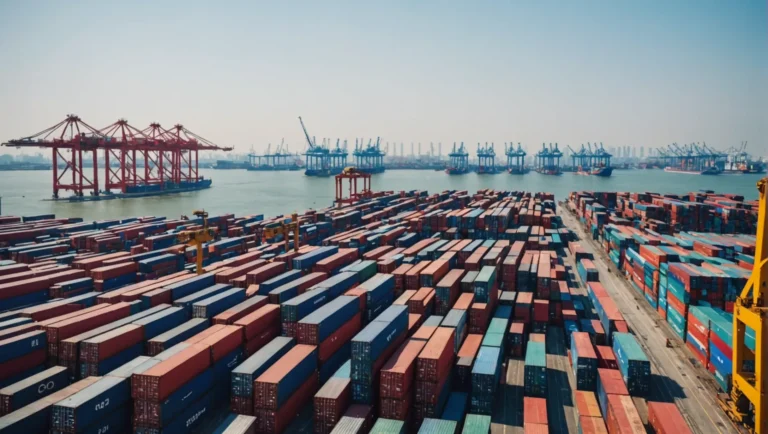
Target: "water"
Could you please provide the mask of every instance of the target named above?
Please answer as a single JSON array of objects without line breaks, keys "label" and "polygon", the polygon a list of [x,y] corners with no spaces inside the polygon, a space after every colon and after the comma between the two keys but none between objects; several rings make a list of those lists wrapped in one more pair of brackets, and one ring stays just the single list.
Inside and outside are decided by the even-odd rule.
[{"label": "water", "polygon": [[[304,176],[302,172],[250,172],[242,170],[200,170],[202,176],[213,178],[213,185],[210,189],[176,195],[83,203],[73,203],[44,201],[52,195],[52,171],[0,171],[0,196],[2,200],[2,215],[30,215],[52,213],[60,217],[82,217],[88,220],[134,216],[155,216],[178,217],[182,214],[190,215],[195,209],[204,209],[212,214],[231,213],[238,215],[261,213],[271,216],[331,205],[335,193],[334,178],[314,178]],[[604,191],[647,191],[669,193],[685,193],[702,189],[710,189],[719,192],[740,194],[749,199],[757,199],[756,183],[761,175],[739,175],[705,176],[671,173],[660,170],[614,170],[612,178],[604,178],[567,173],[560,176],[547,176],[532,172],[526,175],[476,175],[451,176],[439,171],[394,170],[372,176],[373,190],[402,190],[425,189],[432,193],[450,189],[474,191],[484,188],[554,193],[557,199],[565,199],[571,191],[581,190]]]}]

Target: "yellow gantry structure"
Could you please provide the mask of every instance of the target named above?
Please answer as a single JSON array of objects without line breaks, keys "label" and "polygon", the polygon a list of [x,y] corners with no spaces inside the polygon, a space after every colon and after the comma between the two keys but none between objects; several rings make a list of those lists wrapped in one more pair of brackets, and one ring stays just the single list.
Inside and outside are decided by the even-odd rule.
[{"label": "yellow gantry structure", "polygon": [[289,249],[289,236],[291,231],[293,231],[294,245],[294,251],[298,252],[299,246],[299,222],[297,213],[293,213],[291,216],[291,221],[286,223],[284,220],[279,226],[275,227],[265,228],[263,234],[264,238],[272,238],[277,235],[282,234],[284,238],[285,247],[284,248],[287,253]]},{"label": "yellow gantry structure", "polygon": [[[766,189],[768,185],[768,178],[763,178],[757,184],[759,195],[758,224],[756,235],[756,248],[752,275],[737,299],[734,307],[732,371],[732,388],[729,400],[722,402],[722,406],[733,420],[741,424],[755,434],[768,434],[768,408],[766,396],[768,392],[768,344],[768,287],[768,235],[766,231],[768,220],[768,213],[766,201]],[[754,353],[745,346],[745,335],[747,327],[754,329],[756,344]],[[754,372],[744,372],[743,365],[746,360],[754,360]]]},{"label": "yellow gantry structure", "polygon": [[197,250],[196,253],[196,272],[198,275],[203,274],[203,254],[202,247],[203,243],[209,242],[215,239],[215,231],[208,228],[208,213],[201,210],[197,210],[192,214],[203,219],[203,228],[198,230],[184,231],[178,234],[177,238],[178,242],[186,244],[190,246],[195,246]]}]

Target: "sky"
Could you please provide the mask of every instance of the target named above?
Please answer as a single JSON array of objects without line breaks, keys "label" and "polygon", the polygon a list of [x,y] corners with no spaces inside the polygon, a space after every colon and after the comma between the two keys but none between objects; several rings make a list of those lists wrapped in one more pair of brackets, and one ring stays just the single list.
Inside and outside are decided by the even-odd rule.
[{"label": "sky", "polygon": [[325,137],[347,139],[381,137],[382,142],[417,143],[442,142],[444,153],[453,142],[495,142],[497,149],[510,140],[534,150],[544,142],[576,145],[601,141],[607,146],[664,146],[669,143],[705,142],[721,150],[748,140],[750,152],[768,156],[768,14],[765,0],[720,1],[698,0],[470,1],[242,1],[209,2],[197,1],[42,1],[0,1],[0,140],[31,136],[73,113],[99,129],[122,117],[141,130],[153,121],[169,127],[177,123],[222,146],[234,146],[237,152],[262,151],[284,139],[292,151],[306,146],[297,116],[302,116],[309,131],[319,142]]}]

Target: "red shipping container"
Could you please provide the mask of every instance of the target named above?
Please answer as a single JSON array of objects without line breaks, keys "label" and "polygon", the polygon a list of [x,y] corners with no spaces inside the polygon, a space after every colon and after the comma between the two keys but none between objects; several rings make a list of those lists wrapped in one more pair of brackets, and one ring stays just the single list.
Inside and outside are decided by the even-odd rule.
[{"label": "red shipping container", "polygon": [[265,329],[261,330],[257,335],[245,343],[245,349],[246,357],[249,357],[276,337],[280,335],[281,329],[280,324],[269,326]]},{"label": "red shipping container", "polygon": [[358,257],[359,250],[355,247],[350,249],[339,249],[338,253],[321,260],[313,267],[313,271],[318,272],[332,273],[337,269],[341,268],[355,261]]},{"label": "red shipping container", "polygon": [[384,418],[407,421],[410,414],[410,410],[413,404],[413,394],[408,392],[403,399],[385,398],[381,397],[379,401],[380,405],[380,417]]},{"label": "red shipping container", "polygon": [[154,366],[141,374],[133,374],[131,384],[133,400],[146,400],[154,402],[160,402],[184,384],[201,373],[210,366],[210,347],[203,345],[192,345]]},{"label": "red shipping container", "polygon": [[547,424],[524,423],[524,434],[549,434],[549,429]]},{"label": "red shipping container", "polygon": [[325,434],[331,432],[341,417],[351,401],[351,380],[348,378],[332,377],[326,382],[314,396],[314,421],[315,433]]},{"label": "red shipping container", "polygon": [[216,274],[215,279],[215,283],[229,283],[234,279],[243,276],[247,276],[247,273],[256,269],[257,269],[267,262],[262,259],[256,259],[256,260],[237,266]]},{"label": "red shipping container", "polygon": [[321,363],[326,361],[340,348],[359,332],[362,326],[362,313],[358,313],[345,323],[318,345],[318,358]]},{"label": "red shipping container", "polygon": [[84,308],[84,306],[79,304],[68,304],[66,300],[56,302],[51,302],[29,308],[24,309],[20,314],[21,317],[26,317],[30,318],[34,321],[41,321],[80,310]]},{"label": "red shipping container", "polygon": [[454,352],[454,339],[455,329],[449,328],[439,327],[424,347],[418,357],[417,364],[418,380],[435,383],[442,382],[443,379],[447,377],[450,371],[453,359]]},{"label": "red shipping container", "polygon": [[616,369],[610,369],[598,368],[598,373],[599,381],[607,395],[630,395],[624,382],[620,371]]},{"label": "red shipping container", "polygon": [[655,402],[647,401],[648,415],[648,424],[654,429],[657,434],[690,434],[691,430],[677,407],[674,403]]},{"label": "red shipping container", "polygon": [[82,362],[94,364],[106,359],[132,346],[142,342],[144,338],[143,326],[133,324],[129,324],[118,328],[81,342],[81,351],[80,351]]},{"label": "red shipping container", "polygon": [[433,326],[421,325],[417,331],[411,336],[411,339],[424,341],[428,341],[434,333],[437,330],[438,326]]},{"label": "red shipping container", "polygon": [[576,403],[577,413],[580,417],[596,417],[601,418],[601,411],[595,393],[591,391],[575,390],[574,395]]},{"label": "red shipping container", "polygon": [[252,397],[245,397],[233,395],[232,394],[231,399],[230,407],[233,413],[246,415],[253,416],[254,409],[253,405],[253,401]]},{"label": "red shipping container", "polygon": [[249,341],[258,335],[263,330],[276,325],[279,327],[280,323],[280,305],[268,304],[234,322],[234,325],[242,327],[243,331],[244,340]]},{"label": "red shipping container", "polygon": [[256,417],[257,428],[257,432],[270,433],[280,433],[284,431],[295,418],[300,409],[309,401],[317,390],[318,386],[318,378],[317,374],[312,374],[303,384],[300,388],[296,390],[286,402],[277,411],[269,409],[257,408],[253,411]]},{"label": "red shipping container", "polygon": [[109,323],[126,317],[131,314],[131,307],[126,303],[119,303],[114,305],[110,305],[92,312],[49,325],[44,327],[47,333],[48,344],[60,342],[59,341]]},{"label": "red shipping container", "polygon": [[394,248],[395,247],[386,245],[384,246],[378,247],[364,254],[363,257],[364,260],[378,260],[382,256]]},{"label": "red shipping container", "polygon": [[465,310],[465,311],[470,309],[474,301],[474,293],[462,293],[454,304],[453,309],[461,310]]},{"label": "red shipping container", "polygon": [[409,393],[415,374],[417,362],[417,358],[424,348],[427,343],[421,340],[411,339],[405,342],[389,359],[382,367],[380,377],[380,397],[387,398],[404,399]]},{"label": "red shipping container", "polygon": [[414,290],[406,290],[392,303],[395,305],[408,305],[408,302],[413,295],[418,291]]},{"label": "red shipping container", "polygon": [[533,320],[539,322],[549,322],[549,300],[541,300],[537,299],[533,301]]},{"label": "red shipping container", "polygon": [[547,402],[545,398],[529,397],[525,396],[524,399],[523,409],[524,415],[523,417],[524,423],[543,424],[547,424]]},{"label": "red shipping container", "polygon": [[20,374],[30,369],[43,364],[46,360],[46,349],[42,348],[41,349],[34,351],[22,356],[0,363],[0,381],[7,379]]},{"label": "red shipping container", "polygon": [[438,401],[440,392],[442,391],[446,381],[449,381],[449,375],[442,379],[440,383],[436,383],[422,380],[417,372],[417,379],[416,383],[415,396],[414,398],[417,405],[430,405],[434,406]]},{"label": "red shipping container", "polygon": [[255,295],[246,300],[246,301],[235,306],[213,317],[213,324],[232,324],[238,320],[262,307],[267,305],[268,300],[267,296]]},{"label": "red shipping container", "polygon": [[609,434],[645,434],[646,431],[639,414],[630,396],[622,395],[608,395],[608,401],[606,423]]},{"label": "red shipping container", "polygon": [[422,287],[412,296],[408,302],[408,311],[411,313],[416,313],[424,315],[429,315],[431,312],[435,295],[435,290],[430,287]]},{"label": "red shipping container", "polygon": [[56,283],[72,280],[85,277],[85,272],[81,270],[68,270],[44,276],[0,284],[0,299],[5,299],[18,296],[47,290]]},{"label": "red shipping container", "polygon": [[449,265],[448,261],[442,260],[437,260],[430,263],[420,274],[420,286],[426,286],[433,287],[449,272]]},{"label": "red shipping container", "polygon": [[286,265],[282,262],[273,262],[265,265],[252,271],[249,271],[246,275],[246,281],[247,285],[256,285],[264,282],[286,271]]},{"label": "red shipping container", "polygon": [[[223,326],[219,325],[215,325],[210,328],[221,327],[221,329],[202,339],[197,340],[195,335],[186,341],[191,344],[204,345],[210,348],[211,364],[216,362],[243,344],[243,336],[241,331],[241,327],[232,325]],[[202,331],[199,335],[206,333]]]},{"label": "red shipping container", "polygon": [[584,416],[579,416],[579,425],[581,429],[581,434],[608,434],[608,432],[603,419],[601,416],[596,417]]},{"label": "red shipping container", "polygon": [[406,272],[404,280],[405,285],[404,289],[419,289],[421,285],[420,284],[420,276],[421,272],[429,266],[431,262],[429,261],[422,261],[412,267]]},{"label": "red shipping container", "polygon": [[[255,380],[253,384],[254,403],[255,409],[268,409],[277,410],[280,403],[278,401],[279,389],[283,387],[287,387],[285,379],[288,378],[300,363],[306,359],[312,357],[316,357],[315,350],[316,346],[298,344],[293,347]],[[309,377],[317,377],[313,372]],[[283,408],[287,402],[282,403]]]},{"label": "red shipping container", "polygon": [[594,347],[598,360],[598,367],[606,369],[618,369],[617,361],[614,353],[611,347],[607,346],[598,345]]},{"label": "red shipping container", "polygon": [[105,280],[121,276],[126,274],[138,272],[138,264],[135,262],[128,262],[107,266],[105,266],[93,269],[90,273],[91,277],[96,280]]},{"label": "red shipping container", "polygon": [[71,271],[70,267],[62,265],[58,266],[39,268],[33,268],[10,274],[0,276],[0,285],[41,277],[59,273],[65,271]]}]

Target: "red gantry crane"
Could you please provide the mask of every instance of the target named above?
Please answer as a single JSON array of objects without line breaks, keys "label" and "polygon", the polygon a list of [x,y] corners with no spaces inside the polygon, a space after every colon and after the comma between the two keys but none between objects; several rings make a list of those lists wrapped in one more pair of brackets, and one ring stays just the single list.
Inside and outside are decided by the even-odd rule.
[{"label": "red gantry crane", "polygon": [[[231,151],[232,147],[221,147],[178,124],[166,131],[159,123],[153,123],[142,131],[134,127],[123,118],[102,129],[97,129],[84,122],[77,115],[71,114],[57,124],[31,136],[9,141],[4,146],[51,148],[53,168],[53,198],[58,199],[60,190],[72,191],[74,197],[83,198],[88,190],[93,197],[116,190],[123,194],[140,193],[142,189],[157,185],[160,191],[182,188],[186,185],[192,185],[204,180],[199,175],[198,156],[199,150],[214,150]],[[99,150],[104,152],[104,182],[102,191],[99,181]],[[85,160],[92,160],[92,168],[84,167]],[[112,167],[113,160],[119,162],[118,167]]]}]

